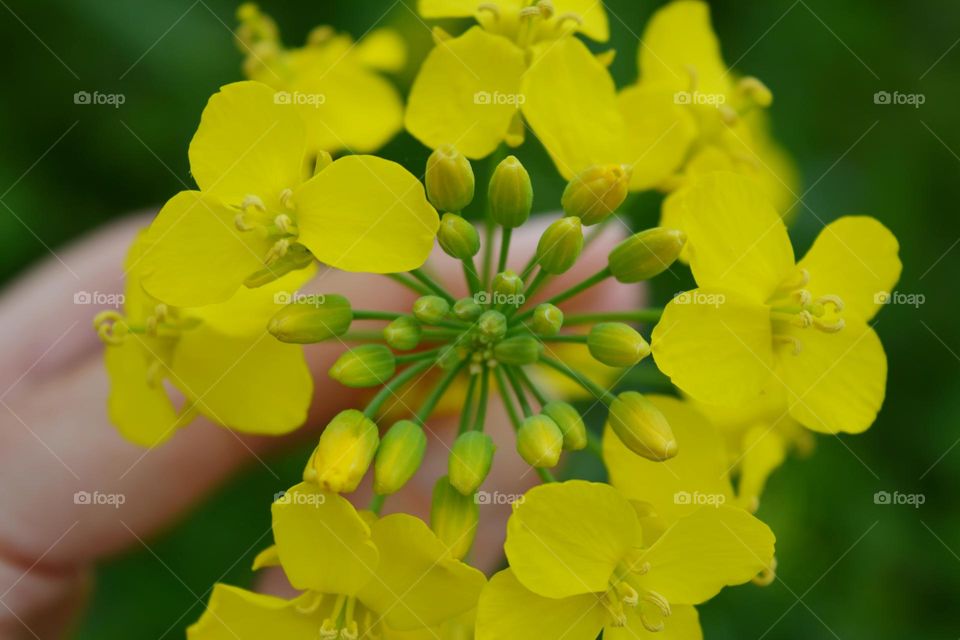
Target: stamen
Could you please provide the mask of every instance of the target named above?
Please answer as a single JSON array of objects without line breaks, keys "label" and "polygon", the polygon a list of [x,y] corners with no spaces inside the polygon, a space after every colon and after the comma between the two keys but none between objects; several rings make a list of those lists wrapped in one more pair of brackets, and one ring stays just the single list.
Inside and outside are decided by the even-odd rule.
[{"label": "stamen", "polygon": [[296,235],[298,232],[298,228],[291,218],[286,214],[279,214],[274,220],[275,226],[283,233],[292,235]]},{"label": "stamen", "polygon": [[782,344],[790,344],[793,348],[793,355],[799,356],[802,350],[802,344],[800,340],[793,336],[783,335],[774,335],[774,342]]},{"label": "stamen", "polygon": [[578,27],[582,26],[584,22],[583,18],[578,14],[571,12],[562,14],[557,17],[557,21],[558,25],[562,26],[565,22],[569,21],[574,23]]},{"label": "stamen", "polygon": [[285,188],[280,194],[280,201],[282,205],[286,208],[291,209],[293,208],[292,199],[293,191],[289,188]]},{"label": "stamen", "polygon": [[670,616],[672,612],[669,602],[661,595],[653,591],[649,591],[643,596],[643,601],[653,605],[658,611],[660,615],[660,620],[656,622],[652,621],[648,616],[648,612],[641,608],[640,615],[641,622],[645,629],[654,633],[662,631],[666,627],[663,619]]},{"label": "stamen", "polygon": [[803,329],[808,328],[814,323],[814,317],[808,310],[803,310],[796,314],[791,321],[793,325]]},{"label": "stamen", "polygon": [[739,114],[730,106],[726,104],[718,105],[718,110],[724,123],[729,126],[734,126],[739,121]]},{"label": "stamen", "polygon": [[291,243],[288,238],[284,238],[277,241],[268,252],[264,259],[265,264],[268,266],[285,256],[290,247]]},{"label": "stamen", "polygon": [[622,604],[612,591],[607,591],[604,595],[601,601],[612,621],[610,626],[617,627],[624,627],[627,622],[627,617]]},{"label": "stamen", "polygon": [[635,589],[629,584],[625,582],[620,582],[615,588],[623,603],[630,607],[636,607],[639,602],[639,595],[636,589]]},{"label": "stamen", "polygon": [[152,389],[158,388],[162,383],[163,377],[162,373],[163,363],[158,359],[153,359],[148,367],[146,378],[147,385]]},{"label": "stamen", "polygon": [[491,13],[495,20],[499,20],[501,16],[501,12],[497,4],[490,2],[485,2],[478,5],[477,10],[479,12],[485,11]]},{"label": "stamen", "polygon": [[244,198],[241,204],[241,209],[245,211],[251,207],[260,211],[266,211],[265,205],[261,198],[252,194],[247,194]]},{"label": "stamen", "polygon": [[845,326],[845,322],[843,318],[838,319],[832,323],[827,323],[818,318],[813,318],[812,321],[815,328],[820,331],[827,333],[836,333],[842,330]]},{"label": "stamen", "polygon": [[240,231],[252,231],[255,227],[249,224],[246,219],[245,215],[242,213],[238,213],[234,219],[234,224],[236,228]]},{"label": "stamen", "polygon": [[112,345],[119,345],[123,343],[127,332],[124,315],[116,311],[109,310],[98,313],[93,320],[93,324],[98,336],[105,344]]},{"label": "stamen", "polygon": [[833,294],[829,294],[817,298],[816,303],[823,305],[832,305],[836,313],[842,312],[845,306],[844,301],[838,296]]},{"label": "stamen", "polygon": [[323,601],[323,594],[319,592],[315,592],[308,601],[304,604],[297,605],[296,609],[298,613],[307,615],[315,613],[320,607]]}]

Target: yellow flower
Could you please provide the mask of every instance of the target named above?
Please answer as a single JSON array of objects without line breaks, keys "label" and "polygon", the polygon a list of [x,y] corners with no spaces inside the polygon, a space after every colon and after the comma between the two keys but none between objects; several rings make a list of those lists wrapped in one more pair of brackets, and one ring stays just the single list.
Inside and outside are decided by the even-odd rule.
[{"label": "yellow flower", "polygon": [[335,161],[310,179],[305,179],[304,162],[307,155],[306,126],[297,108],[277,98],[281,95],[262,83],[248,81],[227,85],[210,99],[189,149],[191,171],[201,190],[180,192],[165,205],[150,227],[143,265],[143,286],[151,295],[172,306],[196,306],[224,302],[256,274],[280,275],[310,263],[311,256],[333,267],[349,271],[396,272],[420,267],[430,252],[439,223],[437,213],[427,202],[422,184],[401,165],[371,156],[348,156]]},{"label": "yellow flower", "polygon": [[695,510],[652,536],[643,517],[645,506],[630,501],[610,485],[577,481],[537,486],[516,507],[509,521],[505,549],[511,567],[495,575],[481,594],[478,610],[477,640],[550,639],[593,640],[602,629],[607,640],[643,637],[662,628],[669,638],[697,640],[702,637],[694,606],[715,596],[724,586],[747,582],[771,563],[775,538],[767,526],[740,508],[705,506]]},{"label": "yellow flower", "polygon": [[361,41],[355,43],[349,35],[335,32],[330,26],[320,26],[312,30],[304,47],[295,49],[284,48],[272,19],[259,11],[255,4],[244,4],[237,12],[242,25],[237,30],[241,50],[247,54],[243,67],[247,78],[270,85],[296,106],[307,125],[310,151],[369,153],[380,148],[403,128],[403,104],[397,89],[379,72],[398,72],[406,65],[406,46],[399,34],[389,29],[377,29],[365,35]]},{"label": "yellow flower", "polygon": [[204,616],[187,631],[189,640],[262,640],[269,637],[296,640],[379,638],[386,640],[426,637],[412,632],[437,627],[473,610],[486,579],[480,572],[450,557],[444,545],[421,520],[406,514],[395,514],[377,519],[371,512],[358,513],[346,499],[306,483],[295,486],[272,505],[275,546],[259,556],[254,568],[279,563],[294,589],[304,592],[292,601],[261,595],[225,585],[216,585]]},{"label": "yellow flower", "polygon": [[758,397],[763,390],[775,385],[783,387],[791,416],[810,429],[827,433],[864,431],[872,424],[884,398],[887,363],[881,343],[869,323],[900,276],[897,239],[881,224],[871,217],[843,217],[825,227],[808,253],[797,265],[785,225],[752,179],[731,173],[716,173],[697,181],[683,199],[683,225],[689,239],[691,267],[699,288],[671,300],[653,333],[652,346],[656,363],[686,394],[705,404],[735,407]]},{"label": "yellow flower", "polygon": [[[145,232],[135,242],[126,260],[127,281],[123,313],[108,311],[100,314],[95,322],[106,343],[105,362],[111,386],[108,405],[110,419],[127,439],[145,447],[160,444],[198,413],[219,424],[241,432],[276,435],[289,432],[303,424],[312,398],[313,382],[300,346],[280,343],[265,332],[266,323],[286,298],[313,274],[313,269],[297,271],[256,290],[241,290],[227,302],[200,308],[181,308],[164,305],[144,292],[140,285]],[[163,383],[168,382],[185,398],[179,411]]]}]

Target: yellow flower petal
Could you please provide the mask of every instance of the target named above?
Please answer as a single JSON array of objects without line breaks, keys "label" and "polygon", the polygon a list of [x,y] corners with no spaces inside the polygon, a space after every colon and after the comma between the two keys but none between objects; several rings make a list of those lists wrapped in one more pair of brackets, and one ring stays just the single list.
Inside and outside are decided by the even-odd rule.
[{"label": "yellow flower petal", "polygon": [[609,427],[605,430],[603,442],[604,461],[609,471],[611,483],[629,499],[650,502],[657,514],[671,522],[696,510],[705,500],[733,502],[733,494],[728,475],[729,467],[726,461],[724,442],[715,427],[689,404],[672,397],[657,395],[647,395],[648,399],[664,414],[678,443],[679,453],[673,458],[664,462],[653,462],[638,456],[625,447]]},{"label": "yellow flower petal", "polygon": [[354,46],[353,53],[359,62],[369,68],[387,72],[397,72],[403,69],[407,61],[407,46],[402,36],[396,30],[388,28],[379,28],[368,33]]},{"label": "yellow flower petal", "polygon": [[602,42],[609,40],[609,21],[603,3],[595,0],[553,0],[556,16],[572,15],[578,17],[581,22],[576,30],[595,41]]},{"label": "yellow flower petal", "polygon": [[846,316],[844,329],[836,333],[826,333],[811,329],[790,329],[789,334],[801,342],[801,352],[796,356],[788,345],[779,352],[779,374],[787,389],[791,415],[811,430],[827,433],[861,433],[872,425],[885,397],[887,370],[887,363],[882,344],[872,328],[853,317]]},{"label": "yellow flower petal", "polygon": [[755,425],[744,434],[738,486],[738,497],[741,505],[750,510],[755,510],[768,478],[784,461],[787,443],[775,425],[761,423]]},{"label": "yellow flower petal", "polygon": [[171,367],[173,374],[170,379],[190,399],[197,403],[198,410],[209,418],[234,430],[250,433],[277,435],[289,432],[304,424],[312,397],[313,383],[301,346],[279,343],[264,330],[258,334],[241,337],[227,336],[202,325],[184,332],[178,343]]},{"label": "yellow flower petal", "polygon": [[174,434],[178,425],[177,414],[162,384],[148,385],[149,366],[155,357],[148,349],[156,349],[157,345],[146,346],[139,335],[128,335],[121,344],[107,346],[105,350],[105,363],[110,383],[108,406],[109,418],[125,438],[140,446],[151,447],[162,443]]},{"label": "yellow flower petal", "polygon": [[185,191],[178,194],[168,201],[150,227],[138,268],[142,274],[142,284],[150,295],[167,304],[179,307],[190,307],[223,302],[232,297],[246,277],[263,267],[263,259],[272,244],[253,232],[242,232],[236,228],[234,221],[237,212],[216,199],[196,191]]},{"label": "yellow flower petal", "polygon": [[302,170],[306,146],[306,128],[296,109],[288,104],[278,104],[273,89],[259,82],[246,81],[226,85],[209,100],[189,149],[191,172],[200,188],[206,195],[217,196],[233,205],[239,205],[247,194],[258,195],[270,209],[276,209],[282,190],[296,187],[302,180]]},{"label": "yellow flower petal", "polygon": [[668,304],[652,335],[651,346],[657,366],[683,391],[700,402],[725,406],[736,406],[758,396],[772,375],[774,359],[769,308],[733,293],[704,289],[697,289],[680,295]]},{"label": "yellow flower petal", "polygon": [[662,620],[664,627],[662,631],[656,632],[649,631],[643,626],[641,617],[633,612],[628,612],[626,627],[618,627],[608,626],[604,631],[604,640],[636,640],[640,639],[659,640],[702,640],[703,634],[697,610],[693,606],[680,605],[671,607],[671,615]]},{"label": "yellow flower petal", "polygon": [[822,230],[811,248],[798,265],[810,273],[810,281],[807,287],[815,297],[828,294],[838,295],[844,302],[843,315],[854,314],[861,320],[869,320],[874,316],[899,279],[902,267],[898,254],[899,246],[897,239],[884,225],[872,217],[862,216],[847,216],[832,222]]},{"label": "yellow flower petal", "polygon": [[303,598],[289,601],[279,598],[254,593],[232,586],[216,584],[207,607],[200,620],[187,630],[187,640],[259,640],[272,637],[288,640],[315,640],[325,612],[321,609],[308,615],[297,610],[303,605]]},{"label": "yellow flower petal", "polygon": [[369,527],[347,500],[336,494],[323,492],[314,485],[302,483],[288,490],[284,497],[272,504],[273,530],[283,570],[295,589],[354,596],[372,579],[378,565],[379,555],[376,547],[371,540]]},{"label": "yellow flower petal", "polygon": [[687,234],[691,268],[699,286],[703,288],[721,288],[738,292],[751,297],[758,302],[765,302],[795,267],[793,250],[784,225],[778,214],[767,201],[757,183],[749,178],[733,173],[714,173],[705,176],[691,186],[684,197],[683,227]]},{"label": "yellow flower petal", "polygon": [[641,82],[675,91],[691,90],[691,68],[695,74],[697,90],[702,93],[727,94],[730,87],[730,79],[720,51],[720,45],[710,23],[710,10],[708,4],[699,0],[681,0],[668,4],[653,15],[644,32],[638,53]]},{"label": "yellow flower petal", "polygon": [[[430,19],[442,18],[471,17],[476,13],[479,3],[475,0],[418,0],[417,5],[417,11],[423,18]],[[511,2],[516,2],[516,0],[511,0]]]},{"label": "yellow flower petal", "polygon": [[523,51],[504,37],[490,34],[479,27],[473,27],[461,36],[439,42],[424,62],[411,90],[405,120],[408,131],[428,147],[436,148],[444,144],[453,144],[467,157],[477,159],[490,155],[506,137],[512,120],[518,109],[521,79],[526,67]]},{"label": "yellow flower petal", "polygon": [[421,627],[437,625],[474,608],[486,580],[481,572],[449,556],[445,546],[421,520],[406,514],[393,514],[376,521],[371,527],[372,539],[380,554],[376,577],[365,585],[358,596],[366,606],[382,615],[389,627],[399,630],[411,630]]},{"label": "yellow flower petal", "polygon": [[575,480],[562,483],[542,485],[530,490],[509,519],[505,551],[517,579],[527,588],[542,596],[553,598],[563,598],[580,594],[605,591],[612,573],[638,539],[640,534],[635,512],[624,497],[610,485]]},{"label": "yellow flower petal", "polygon": [[638,191],[656,187],[666,181],[682,164],[697,134],[696,124],[689,112],[675,104],[672,92],[653,90],[640,86],[634,86],[621,91],[618,97],[618,104],[626,126],[626,141],[628,163],[632,165],[631,190]]},{"label": "yellow flower petal", "polygon": [[419,268],[432,250],[439,223],[438,214],[428,202],[421,182],[399,164],[371,156],[347,156],[336,161],[298,189],[294,194],[300,231],[299,241],[309,248],[318,260],[341,270],[380,273],[400,272]]},{"label": "yellow flower petal", "polygon": [[523,113],[533,131],[549,153],[562,176],[567,179],[594,164],[622,163],[628,159],[624,143],[624,122],[617,105],[616,90],[610,73],[595,57],[579,39],[565,38],[543,43],[535,48],[534,60],[524,77],[522,93],[524,97]]},{"label": "yellow flower petal", "polygon": [[604,623],[605,611],[596,594],[587,594],[557,599],[540,596],[525,588],[517,579],[512,570],[508,569],[495,574],[480,596],[476,633],[476,640],[550,639],[561,638],[565,640],[595,640]]},{"label": "yellow flower petal", "polygon": [[770,565],[773,558],[775,538],[768,526],[742,509],[724,506],[719,507],[705,506],[676,522],[643,555],[643,561],[650,563],[650,571],[637,579],[641,586],[659,593],[671,604],[697,604],[712,598],[725,586],[740,584],[748,581]]}]

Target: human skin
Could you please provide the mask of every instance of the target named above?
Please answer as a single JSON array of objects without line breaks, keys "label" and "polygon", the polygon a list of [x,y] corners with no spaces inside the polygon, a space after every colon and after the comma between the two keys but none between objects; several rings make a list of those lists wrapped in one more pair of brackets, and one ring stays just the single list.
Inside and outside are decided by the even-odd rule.
[{"label": "human skin", "polygon": [[[161,446],[147,451],[123,440],[106,418],[108,384],[102,357],[103,347],[91,325],[96,306],[73,303],[77,291],[119,292],[123,290],[122,264],[131,239],[150,219],[136,215],[101,229],[60,250],[9,285],[0,296],[0,483],[0,639],[63,638],[82,612],[97,562],[129,549],[148,545],[247,465],[267,465],[278,451],[314,438],[334,413],[362,402],[362,396],[327,379],[325,372],[344,348],[339,342],[311,345],[307,350],[317,389],[306,427],[287,437],[271,438],[240,435],[199,418]],[[427,517],[434,480],[445,472],[447,448],[455,435],[457,415],[431,418],[428,427],[431,439],[423,468],[404,490],[387,501],[385,512],[403,511]],[[347,293],[355,308],[408,311],[415,296],[386,277],[322,270],[309,288],[315,291]],[[485,489],[520,494],[537,480],[514,451],[512,430],[497,400],[492,399],[487,428],[499,446],[493,472]],[[572,271],[548,285],[542,295],[555,293],[604,267],[609,250],[624,236],[624,226],[616,221],[591,244]],[[474,562],[486,571],[498,566],[509,504],[484,506]],[[642,289],[609,281],[571,300],[566,310],[627,310],[639,306]],[[536,219],[516,233],[509,264],[518,271],[533,252],[546,221]],[[456,293],[463,293],[459,266],[443,255],[434,255],[431,265]],[[124,505],[75,505],[77,490],[124,495]],[[262,576],[260,589],[279,594],[290,588],[276,570]],[[352,496],[360,507],[370,498],[368,484]],[[266,503],[250,508],[269,509]]]}]

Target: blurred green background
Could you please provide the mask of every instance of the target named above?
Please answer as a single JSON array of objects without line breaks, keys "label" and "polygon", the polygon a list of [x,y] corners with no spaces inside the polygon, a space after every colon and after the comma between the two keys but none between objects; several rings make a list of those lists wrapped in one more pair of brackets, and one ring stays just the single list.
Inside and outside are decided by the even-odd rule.
[{"label": "blurred green background", "polygon": [[[701,610],[707,638],[956,638],[960,633],[960,515],[953,492],[960,483],[960,447],[956,448],[960,418],[960,328],[956,287],[960,258],[960,179],[960,123],[956,79],[960,73],[960,2],[939,0],[911,3],[865,0],[726,0],[711,2],[727,62],[768,82],[777,97],[771,111],[776,135],[802,169],[805,204],[791,232],[801,255],[824,223],[844,214],[870,214],[885,222],[900,239],[905,270],[897,291],[925,296],[922,306],[892,305],[881,312],[877,328],[889,355],[888,402],[874,427],[861,437],[821,437],[811,459],[789,461],[771,480],[760,514],[778,533],[779,580],[769,588],[731,588]],[[240,78],[240,56],[233,43],[235,0],[4,0],[0,9],[0,39],[4,44],[4,91],[0,106],[0,276],[5,282],[67,241],[130,211],[158,205],[189,181],[186,149],[207,98],[221,85]],[[103,565],[91,607],[76,638],[176,638],[201,612],[197,601],[217,578],[242,585],[250,582],[249,561],[265,541],[250,547],[269,526],[268,501],[279,486],[262,467],[240,478],[150,546],[178,577],[142,550]],[[411,10],[415,0],[330,0],[299,2],[275,0],[260,5],[278,20],[287,43],[299,44],[311,27],[325,22],[358,36],[375,26],[396,26],[410,38],[415,63],[431,46],[429,31]],[[608,0],[616,59],[612,69],[621,86],[635,79],[637,38],[658,1]],[[540,207],[556,206],[562,184],[536,143],[528,141],[522,157],[532,167]],[[404,133],[383,152],[417,171],[427,151]],[[74,105],[73,93],[80,90],[124,93],[127,102],[120,107]],[[874,505],[873,494],[882,491],[925,494],[923,506]],[[924,94],[923,106],[876,105],[872,95],[878,91]],[[296,481],[304,452],[271,463],[285,480]],[[634,204],[638,225],[653,222],[658,198],[645,196]],[[412,79],[413,65],[396,80],[404,90]]]}]

